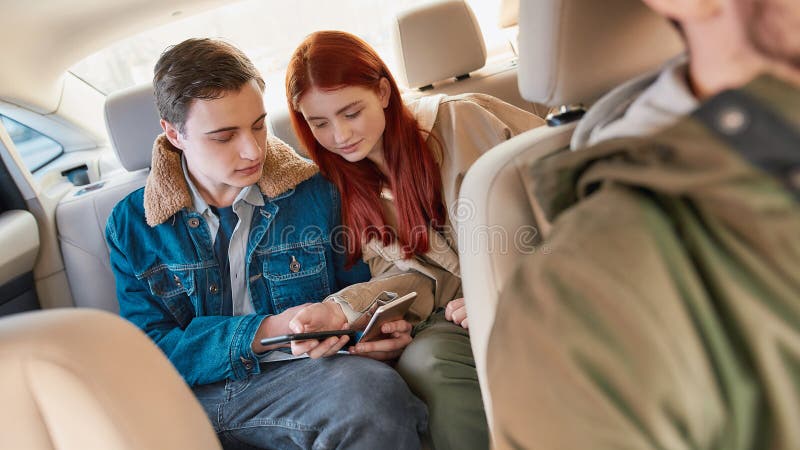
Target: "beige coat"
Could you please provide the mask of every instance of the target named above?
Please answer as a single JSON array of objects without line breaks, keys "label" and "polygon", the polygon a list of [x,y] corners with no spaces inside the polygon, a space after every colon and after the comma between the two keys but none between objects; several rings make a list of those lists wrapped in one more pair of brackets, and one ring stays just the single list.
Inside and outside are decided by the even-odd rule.
[{"label": "beige coat", "polygon": [[[430,230],[431,248],[426,254],[404,259],[398,243],[386,246],[374,239],[363,246],[363,260],[369,265],[373,278],[370,282],[350,286],[334,295],[344,300],[356,311],[361,311],[368,306],[376,295],[385,290],[401,294],[416,290],[418,295],[408,318],[413,322],[424,320],[437,308],[445,306],[449,301],[462,296],[458,252],[458,238],[455,227],[459,210],[457,201],[461,183],[469,167],[485,152],[513,136],[544,124],[544,119],[485,94],[463,94],[456,96],[440,95],[420,98],[408,105],[419,122],[421,129],[430,133],[429,145],[438,147],[437,142],[442,145],[440,165],[444,200],[448,215],[445,229],[440,233]],[[390,199],[384,210],[388,215],[395,209]]]}]

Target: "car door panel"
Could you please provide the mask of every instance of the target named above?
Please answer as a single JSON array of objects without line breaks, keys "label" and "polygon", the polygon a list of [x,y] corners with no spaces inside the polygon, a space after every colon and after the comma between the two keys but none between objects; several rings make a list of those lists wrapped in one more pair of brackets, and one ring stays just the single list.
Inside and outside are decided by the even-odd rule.
[{"label": "car door panel", "polygon": [[0,213],[0,246],[3,250],[0,254],[0,314],[5,314],[38,308],[38,302],[35,294],[33,277],[32,272],[39,249],[39,235],[37,223],[34,217],[30,212],[22,210],[12,210]]}]

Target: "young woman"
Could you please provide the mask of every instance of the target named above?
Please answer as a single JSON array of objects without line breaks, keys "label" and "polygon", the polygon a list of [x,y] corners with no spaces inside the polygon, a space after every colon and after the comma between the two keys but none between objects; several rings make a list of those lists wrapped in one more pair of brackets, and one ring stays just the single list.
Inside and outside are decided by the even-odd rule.
[{"label": "young woman", "polygon": [[[351,323],[368,305],[366,301],[381,289],[402,293],[414,290],[419,293],[409,320],[417,322],[410,340],[411,326],[401,320],[382,330],[392,332],[396,346],[387,346],[392,340],[357,345],[350,351],[372,357],[400,357],[396,366],[414,392],[429,406],[431,438],[434,448],[488,448],[488,432],[468,332],[468,319],[461,290],[455,222],[457,193],[466,170],[482,153],[510,137],[544,123],[542,119],[487,95],[469,94],[456,97],[428,96],[405,105],[392,75],[374,50],[360,38],[343,32],[323,31],[308,36],[295,51],[287,68],[286,89],[294,130],[323,175],[335,184],[341,195],[345,247],[350,264],[362,257],[370,266],[374,281],[347,289],[316,308],[333,307]],[[310,309],[300,321],[310,320]]]}]

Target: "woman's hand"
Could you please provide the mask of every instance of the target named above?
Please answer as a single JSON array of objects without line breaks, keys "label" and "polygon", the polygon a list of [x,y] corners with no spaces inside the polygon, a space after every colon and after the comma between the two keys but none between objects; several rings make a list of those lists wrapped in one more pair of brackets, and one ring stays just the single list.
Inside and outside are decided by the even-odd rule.
[{"label": "woman's hand", "polygon": [[450,301],[446,306],[445,311],[445,318],[450,321],[458,325],[461,325],[463,328],[468,329],[468,323],[467,312],[464,297]]},{"label": "woman's hand", "polygon": [[[346,318],[340,306],[334,302],[322,302],[309,305],[298,312],[289,323],[289,327],[293,333],[347,329],[349,326]],[[307,353],[309,357],[316,359],[333,355],[346,345],[349,340],[349,336],[332,336],[322,341],[316,340],[292,341],[291,346],[293,355],[300,355]]]},{"label": "woman's hand", "polygon": [[396,321],[388,322],[382,325],[381,332],[391,336],[388,338],[359,343],[349,349],[350,353],[382,361],[397,359],[402,353],[405,348],[412,340],[411,333],[412,327],[410,323],[402,319]]}]

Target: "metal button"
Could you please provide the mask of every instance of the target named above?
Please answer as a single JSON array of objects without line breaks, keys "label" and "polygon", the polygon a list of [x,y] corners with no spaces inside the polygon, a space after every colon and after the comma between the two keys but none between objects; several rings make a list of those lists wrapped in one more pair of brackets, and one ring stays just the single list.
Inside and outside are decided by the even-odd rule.
[{"label": "metal button", "polygon": [[294,255],[291,256],[292,259],[289,265],[289,269],[292,273],[296,273],[300,271],[301,267],[300,263],[298,262]]},{"label": "metal button", "polygon": [[200,220],[197,218],[190,218],[187,223],[188,223],[189,227],[193,228],[197,228],[200,224]]},{"label": "metal button", "polygon": [[271,218],[272,214],[270,212],[266,212],[264,215],[267,219]]},{"label": "metal button", "polygon": [[218,292],[218,288],[216,284],[211,284],[209,287],[209,291],[211,294],[215,294]]},{"label": "metal button", "polygon": [[245,357],[240,357],[240,359],[242,362],[246,370],[250,371],[253,367],[253,362],[249,359],[243,358]]},{"label": "metal button", "polygon": [[747,126],[749,122],[749,117],[745,111],[737,107],[728,107],[719,112],[717,120],[720,131],[728,135],[734,135],[743,131]]},{"label": "metal button", "polygon": [[178,276],[176,275],[173,276],[176,286],[181,287],[182,287],[182,284]]}]

